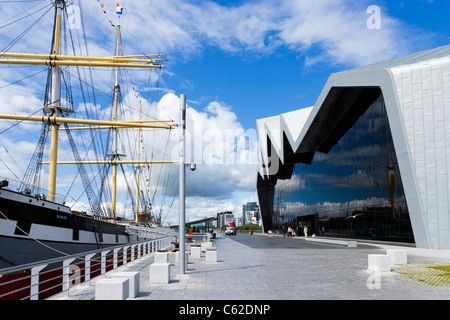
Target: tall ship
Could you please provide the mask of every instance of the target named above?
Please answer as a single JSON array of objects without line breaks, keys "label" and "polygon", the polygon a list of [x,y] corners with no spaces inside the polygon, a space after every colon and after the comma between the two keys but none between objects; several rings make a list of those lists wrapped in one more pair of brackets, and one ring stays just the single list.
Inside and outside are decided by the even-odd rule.
[{"label": "tall ship", "polygon": [[[115,46],[108,57],[91,57],[77,54],[77,50],[68,49],[81,35],[71,32],[70,21],[81,6],[74,7],[74,1],[55,0],[50,2],[54,13],[50,53],[15,53],[10,50],[0,53],[0,64],[12,66],[45,66],[47,72],[45,92],[40,114],[0,114],[3,124],[9,121],[11,126],[4,130],[14,130],[17,123],[40,122],[42,127],[35,151],[21,181],[14,187],[8,178],[0,178],[0,268],[4,268],[76,253],[151,239],[160,225],[161,215],[151,211],[151,204],[139,184],[142,167],[146,168],[154,164],[172,163],[164,160],[130,159],[122,153],[121,144],[122,130],[132,132],[133,139],[126,142],[129,148],[141,149],[142,133],[146,130],[169,130],[176,126],[169,120],[140,120],[141,109],[137,120],[120,120],[121,87],[119,81],[121,68],[130,68],[142,70],[161,70],[164,59],[158,54],[123,55],[121,51],[121,30],[120,19],[123,11],[118,2],[115,14],[118,22],[109,21],[115,37]],[[78,95],[86,96],[96,85],[83,79],[83,74],[93,74],[110,72],[113,86],[108,107],[100,110],[96,101],[90,103],[86,100],[78,105],[74,102],[72,90],[75,81],[79,82]],[[76,204],[78,199],[60,195],[57,191],[57,171],[71,166],[72,175],[82,187],[86,210],[81,210]],[[133,217],[127,217],[119,211],[118,188],[128,190],[132,195]],[[58,149],[61,140],[70,145],[74,160],[60,161]],[[126,165],[132,167],[131,174],[118,172]],[[111,114],[102,118],[99,114],[107,108]],[[123,185],[123,178],[131,176],[135,179]],[[84,105],[86,112],[74,109],[80,105]],[[47,190],[40,185],[43,180],[47,185]],[[108,13],[99,0],[103,13]],[[84,144],[82,153],[78,144]],[[87,160],[89,155],[93,156],[94,160]],[[140,152],[134,154],[139,158]]]}]

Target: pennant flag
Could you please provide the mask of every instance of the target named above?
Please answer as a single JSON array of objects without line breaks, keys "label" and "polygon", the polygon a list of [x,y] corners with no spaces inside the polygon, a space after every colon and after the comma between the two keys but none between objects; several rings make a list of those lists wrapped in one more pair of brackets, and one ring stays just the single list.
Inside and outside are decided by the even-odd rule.
[{"label": "pennant flag", "polygon": [[120,6],[118,2],[117,1],[117,6],[116,13],[120,15],[122,14],[122,12],[123,8]]}]

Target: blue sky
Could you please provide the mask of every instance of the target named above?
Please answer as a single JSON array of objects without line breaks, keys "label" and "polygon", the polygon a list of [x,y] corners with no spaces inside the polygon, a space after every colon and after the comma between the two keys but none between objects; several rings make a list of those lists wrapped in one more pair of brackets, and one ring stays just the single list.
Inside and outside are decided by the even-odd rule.
[{"label": "blue sky", "polygon": [[[200,50],[184,61],[174,61],[177,76],[169,80],[170,86],[178,92],[185,92],[190,100],[199,102],[193,106],[200,108],[208,101],[217,100],[229,105],[245,128],[255,127],[255,119],[275,115],[279,113],[313,105],[330,74],[369,63],[448,44],[448,32],[450,23],[446,17],[450,4],[445,1],[407,0],[409,1],[322,1],[322,7],[314,13],[320,19],[320,12],[330,6],[330,10],[334,10],[334,3],[351,10],[355,6],[352,18],[359,15],[360,21],[351,23],[364,29],[366,21],[370,16],[365,10],[369,5],[378,5],[381,11],[381,30],[363,30],[366,40],[361,47],[372,41],[380,41],[380,46],[389,45],[396,46],[396,50],[389,50],[378,59],[377,52],[352,59],[351,52],[342,57],[330,56],[322,39],[339,42],[341,37],[351,36],[343,27],[342,34],[337,33],[328,39],[318,34],[311,35],[311,43],[302,48],[302,44],[285,41],[270,52],[264,48],[257,50],[247,47],[245,43],[241,43],[231,50],[224,50],[205,42]],[[259,1],[215,1],[225,8],[244,6],[250,4],[258,5]],[[337,16],[326,14],[327,20],[336,19],[336,24],[342,23]],[[317,55],[321,57],[318,62],[308,62]],[[377,35],[383,33],[387,36],[378,38]],[[199,7],[203,3],[195,0]]]},{"label": "blue sky", "polygon": [[[313,105],[331,73],[448,44],[450,25],[448,17],[450,2],[443,0],[376,1],[372,0],[252,0],[218,1],[188,0],[160,0],[148,1],[124,0],[119,2],[124,9],[121,21],[124,54],[145,53],[160,53],[169,59],[164,65],[157,95],[148,95],[147,72],[128,73],[128,79],[133,79],[134,92],[122,87],[129,105],[137,106],[132,95],[142,95],[150,111],[177,120],[178,96],[185,93],[188,101],[188,128],[202,128],[199,166],[196,172],[188,172],[188,189],[187,220],[212,216],[217,212],[229,210],[239,214],[244,203],[257,200],[255,188],[256,162],[225,164],[224,154],[212,154],[211,140],[227,130],[236,130],[241,134],[256,129],[256,119],[267,117]],[[13,68],[2,66],[0,70],[0,112],[29,114],[37,112],[42,106],[45,72],[35,75],[44,67]],[[91,55],[106,56],[112,54],[115,35],[109,21],[116,21],[115,10],[116,0],[95,1],[75,0],[73,5],[81,11],[87,34],[87,46]],[[15,2],[0,2],[0,45],[3,49],[43,12],[51,1]],[[20,123],[21,135],[9,130],[0,135],[1,147],[17,157],[14,161],[4,151],[0,167],[0,176],[11,176],[17,163],[24,169],[34,145],[39,127]],[[36,26],[7,51],[13,52],[48,53],[53,12],[49,12]],[[111,71],[94,70],[100,92],[110,92]],[[380,9],[380,29],[368,29],[367,20],[372,16],[366,9],[373,5]],[[177,195],[166,221],[177,222]],[[98,94],[99,111],[106,107],[109,101],[106,95]],[[12,124],[1,120],[0,132]],[[256,155],[257,146],[250,144],[248,152]],[[225,141],[219,145],[225,149],[231,146]],[[176,171],[169,171],[171,178],[176,177]],[[77,81],[71,81],[75,92]],[[104,4],[105,14],[99,4]]]}]

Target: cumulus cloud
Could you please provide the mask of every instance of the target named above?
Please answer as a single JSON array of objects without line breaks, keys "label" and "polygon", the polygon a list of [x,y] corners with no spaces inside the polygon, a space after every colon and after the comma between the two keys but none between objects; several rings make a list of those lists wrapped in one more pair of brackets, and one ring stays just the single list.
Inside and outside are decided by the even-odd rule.
[{"label": "cumulus cloud", "polygon": [[197,2],[174,0],[160,0],[153,3],[152,10],[146,10],[147,2],[133,2],[129,7],[139,14],[126,22],[129,42],[144,36],[152,50],[187,56],[194,54],[201,54],[206,46],[214,46],[226,51],[234,53],[251,52],[255,54],[270,54],[281,47],[286,47],[304,57],[309,65],[325,60],[329,62],[359,65],[386,59],[409,51],[413,44],[405,39],[404,32],[407,27],[400,21],[390,16],[386,10],[380,8],[381,27],[376,30],[367,28],[367,21],[370,17],[366,9],[372,4],[367,1],[341,0],[307,0],[303,1],[287,0],[259,0],[231,6],[221,5],[212,1],[203,1]]},{"label": "cumulus cloud", "polygon": [[[188,100],[186,115],[186,162],[195,162],[198,168],[193,172],[186,168],[186,194],[188,198],[187,213],[188,219],[208,217],[222,211],[241,209],[243,204],[255,197],[257,153],[256,133],[251,130],[245,130],[239,122],[231,106],[215,101],[209,103],[201,110],[191,108]],[[179,166],[177,162],[173,164],[151,164],[140,171],[145,183],[140,186],[147,191],[156,210],[162,210],[165,220],[175,222],[178,218],[178,188]],[[143,130],[140,135],[141,147],[139,153],[136,152],[137,130],[128,132],[130,137],[123,136],[126,142],[119,152],[127,154],[127,159],[134,159],[179,161],[179,130],[175,128],[171,130]],[[175,124],[179,122],[180,97],[170,92],[165,94],[157,101],[150,102],[133,91],[129,91],[123,99],[129,103],[125,117],[130,120],[138,117],[139,101],[144,114],[155,119],[173,120]],[[123,177],[119,173],[120,189],[127,189]]]},{"label": "cumulus cloud", "polygon": [[[231,5],[222,5],[210,0],[199,1],[181,0],[153,0],[149,9],[149,2],[123,0],[121,4],[130,15],[124,14],[121,21],[124,52],[160,52],[167,56],[189,59],[193,56],[203,54],[207,47],[212,46],[233,54],[271,55],[281,48],[297,53],[310,65],[325,61],[355,66],[385,59],[410,51],[412,44],[401,35],[406,26],[381,9],[382,26],[380,30],[369,30],[366,26],[368,1],[344,0],[257,0]],[[242,127],[231,107],[220,101],[212,101],[202,108],[192,108],[188,100],[187,119],[188,137],[187,160],[198,163],[196,172],[188,172],[187,193],[190,198],[187,213],[197,217],[223,210],[237,209],[245,200],[254,197],[256,173],[256,133]],[[86,36],[87,44],[78,54],[85,54],[87,49],[90,55],[109,56],[114,45],[115,35],[109,22],[116,23],[115,2],[105,2],[105,9],[100,8],[98,1],[74,1],[73,5],[83,10],[83,27],[88,32]],[[42,94],[35,93],[43,87],[42,75],[27,80],[26,86],[2,89],[2,100],[0,106],[4,112],[14,111],[29,114],[42,108]],[[143,132],[145,155],[140,155],[149,159],[178,159],[177,134],[174,129],[170,134],[150,131]],[[48,52],[52,36],[49,30],[53,20],[51,15],[46,15],[9,51],[38,53]],[[153,102],[142,99],[143,108],[155,118],[178,120],[179,97],[169,91],[158,100]],[[29,7],[17,2],[22,11],[21,15],[16,15],[18,8],[5,3],[0,4],[1,15],[11,17],[2,26],[19,18],[23,27],[34,21],[47,9],[49,3],[39,3]],[[40,70],[25,68],[8,69],[4,68],[0,74],[0,86],[22,79]],[[152,173],[150,188],[153,193],[167,194],[172,200],[177,192],[176,183],[170,183]],[[23,30],[5,27],[0,29],[0,36],[6,45],[11,43]],[[154,166],[162,177],[177,179],[177,165]],[[2,140],[11,150],[25,141],[24,137],[2,136]],[[136,119],[138,101],[132,99],[130,91],[125,99],[132,108],[127,109],[129,119]],[[97,70],[94,75],[102,85],[101,90],[108,91],[109,78]],[[83,38],[77,34],[81,31],[80,21],[75,21],[72,31],[74,42]],[[144,83],[146,75],[138,72],[132,75],[137,85]],[[162,206],[176,211],[176,202],[167,201]],[[165,75],[171,75],[170,63]],[[1,129],[6,127],[5,122],[0,122]],[[246,194],[246,198],[238,198],[241,193]],[[78,81],[74,75],[73,86]],[[136,155],[129,145],[131,155]],[[185,86],[193,85],[186,81]]]}]

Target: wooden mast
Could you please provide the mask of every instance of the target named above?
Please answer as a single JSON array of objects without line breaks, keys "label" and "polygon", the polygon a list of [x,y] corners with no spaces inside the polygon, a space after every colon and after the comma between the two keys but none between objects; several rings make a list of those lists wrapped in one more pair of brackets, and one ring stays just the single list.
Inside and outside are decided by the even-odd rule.
[{"label": "wooden mast", "polygon": [[[48,199],[51,201],[55,201],[56,182],[57,163],[59,124],[57,123],[52,123],[51,146],[48,189]],[[56,65],[52,67],[52,83],[50,101],[50,105],[46,108],[50,108],[52,115],[59,117],[62,113],[59,108],[61,105],[61,90],[60,67]],[[54,33],[54,45],[53,54],[58,55],[60,50],[61,13],[64,5],[63,0],[56,0],[56,24]]]},{"label": "wooden mast", "polygon": [[[117,176],[117,163],[115,163],[111,166],[113,166],[112,189],[112,207],[111,218],[116,219],[116,208]],[[120,68],[116,67],[115,72],[114,97],[114,121],[118,121],[117,117],[118,109],[118,98],[119,94],[118,73],[119,69]],[[119,160],[118,145],[118,129],[113,127],[113,143],[112,152],[110,155],[112,160]],[[120,15],[118,15],[117,32],[116,30],[117,35],[116,40],[116,56],[119,56],[120,52]]]},{"label": "wooden mast", "polygon": [[[52,125],[50,161],[41,163],[50,165],[49,184],[48,200],[55,201],[56,179],[57,164],[75,164],[80,162],[72,161],[57,162],[59,125],[62,123],[77,124],[97,125],[101,128],[111,127],[115,132],[111,160],[99,161],[81,161],[85,164],[113,164],[113,198],[112,217],[116,219],[116,188],[117,164],[177,163],[174,161],[166,161],[120,160],[117,151],[117,128],[148,128],[171,129],[176,124],[162,124],[166,122],[171,122],[171,120],[153,121],[118,121],[117,115],[119,87],[118,82],[118,67],[145,68],[163,68],[157,63],[168,59],[159,58],[161,54],[119,56],[120,26],[120,14],[117,30],[116,56],[112,57],[91,57],[60,55],[61,23],[65,0],[56,0],[56,24],[54,30],[54,41],[53,52],[49,54],[17,53],[0,52],[0,64],[48,65],[52,67],[52,82],[50,103],[44,107],[45,116],[32,116],[22,115],[0,114],[0,119],[22,120],[47,122]],[[60,66],[112,67],[116,67],[116,72],[114,92],[114,121],[68,118],[62,117],[62,113],[69,111],[61,106],[61,71]],[[20,59],[3,59],[6,57],[12,57]],[[154,122],[161,122],[155,125]]]}]

